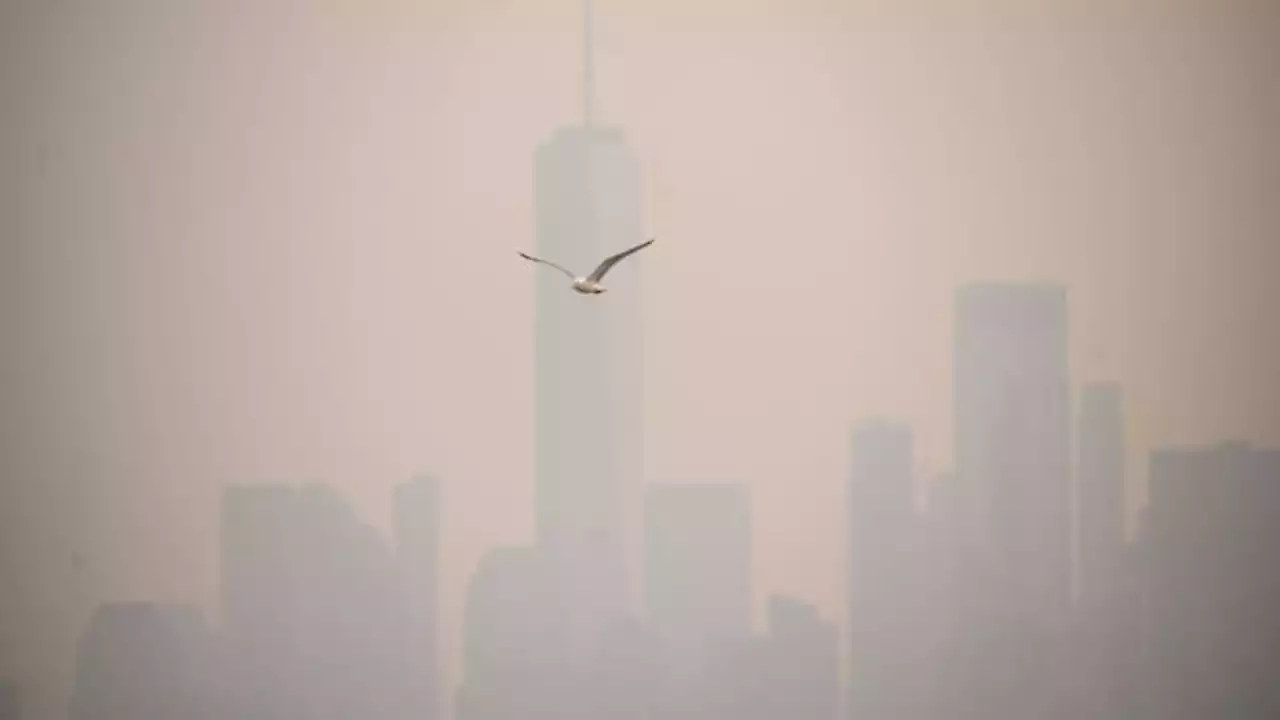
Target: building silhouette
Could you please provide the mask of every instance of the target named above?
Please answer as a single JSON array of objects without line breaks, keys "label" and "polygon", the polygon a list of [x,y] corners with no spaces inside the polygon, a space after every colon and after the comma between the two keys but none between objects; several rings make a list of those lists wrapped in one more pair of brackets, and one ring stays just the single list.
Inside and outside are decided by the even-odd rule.
[{"label": "building silhouette", "polygon": [[693,684],[683,687],[684,693],[675,707],[675,716],[703,720],[771,720],[775,718],[829,719],[835,717],[838,694],[838,634],[833,624],[822,620],[810,605],[785,597],[773,596],[769,601],[767,633],[763,635],[720,635],[708,640],[702,674]]},{"label": "building silhouette", "polygon": [[493,549],[483,557],[472,577],[467,596],[464,623],[464,679],[457,700],[457,720],[553,720],[579,716],[573,672],[566,646],[562,643],[564,617],[557,606],[560,600],[542,553],[538,547],[510,547]]},{"label": "building silhouette", "polygon": [[1059,652],[1070,610],[1070,400],[1067,361],[1067,315],[1065,290],[1054,286],[1003,284],[963,286],[957,295],[954,370],[954,395],[957,501],[955,518],[957,570],[964,579],[957,626],[963,629],[954,661],[960,686],[958,717],[987,718],[1048,717],[1062,707]]},{"label": "building silhouette", "polygon": [[[636,554],[638,537],[634,516],[643,475],[643,339],[641,271],[644,262],[638,256],[610,271],[609,285],[626,290],[587,299],[567,289],[564,276],[551,271],[536,273],[535,346],[535,462],[537,535],[564,596],[568,635],[565,640],[578,661],[589,657],[605,626],[628,613],[630,594],[627,560]],[[537,149],[535,163],[536,252],[585,275],[607,255],[643,240],[643,196],[639,164],[620,129],[600,125],[595,119],[590,1],[584,4],[584,123],[558,129]]]},{"label": "building silhouette", "polygon": [[441,515],[438,483],[433,478],[421,477],[401,485],[395,490],[393,532],[399,572],[404,584],[408,614],[410,642],[410,691],[413,695],[409,715],[420,720],[430,720],[440,715],[438,644],[438,617],[440,542],[440,523]]},{"label": "building silhouette", "polygon": [[1280,566],[1273,555],[1280,544],[1280,523],[1276,523],[1276,509],[1280,507],[1280,451],[1235,443],[1200,449],[1171,449],[1154,452],[1150,465],[1150,590],[1152,718],[1175,720],[1215,717],[1275,718],[1280,706]]},{"label": "building silhouette", "polygon": [[958,702],[952,694],[957,688],[955,668],[952,664],[956,644],[959,615],[955,600],[958,588],[963,587],[965,579],[957,573],[957,555],[954,548],[957,486],[953,472],[945,471],[935,476],[929,486],[927,509],[919,518],[918,542],[919,546],[915,609],[919,616],[915,630],[919,662],[914,709],[922,716],[941,720],[951,717]]},{"label": "building silhouette", "polygon": [[359,521],[343,498],[325,486],[297,487],[231,487],[224,496],[222,535],[227,680],[233,715],[244,718],[323,720],[352,717],[392,720],[414,703],[408,597],[393,554],[374,530]]},{"label": "building silhouette", "polygon": [[1122,712],[1127,691],[1130,645],[1138,640],[1124,611],[1125,595],[1130,592],[1124,575],[1127,549],[1125,535],[1125,423],[1122,390],[1114,382],[1088,385],[1082,391],[1078,418],[1075,491],[1076,495],[1077,609],[1068,646],[1073,665],[1066,680],[1075,686],[1071,700],[1074,711],[1093,717],[1110,717]]},{"label": "building silhouette", "polygon": [[1117,384],[1108,383],[1086,386],[1082,392],[1077,437],[1077,534],[1079,593],[1080,602],[1087,607],[1110,601],[1117,590],[1118,575],[1125,542],[1125,421],[1122,392]]},{"label": "building silhouette", "polygon": [[609,718],[613,720],[663,720],[673,713],[670,682],[664,660],[661,638],[653,624],[643,619],[629,617],[614,622],[606,628],[597,653],[583,682],[583,691],[587,704],[582,715],[587,718]]},{"label": "building silhouette", "polygon": [[774,699],[771,691],[767,639],[749,634],[715,636],[707,641],[701,670],[694,680],[672,686],[677,693],[673,706],[673,717],[683,720],[763,720],[770,715],[770,701]]},{"label": "building silhouette", "polygon": [[193,608],[145,603],[104,604],[97,609],[79,643],[74,688],[69,711],[70,720],[212,720],[217,717],[212,681],[214,670],[211,637],[200,615]]},{"label": "building silhouette", "polygon": [[[1073,512],[1065,294],[1052,286],[988,285],[963,288],[958,295],[955,358],[956,469],[933,480],[925,511],[916,507],[913,434],[906,424],[864,421],[852,431],[848,491],[849,720],[1067,718],[1171,720],[1274,717],[1280,709],[1280,522],[1280,451],[1241,443],[1156,451],[1150,461],[1150,497],[1128,542],[1124,530],[1126,425],[1123,392],[1113,383],[1088,385],[1080,396]],[[593,462],[621,462],[619,447],[639,437],[620,430],[617,394],[599,424],[547,413],[540,440],[555,439],[539,462],[565,462],[571,429],[602,440],[607,448],[538,478],[538,539],[528,547],[498,547],[484,556],[470,579],[464,617],[464,681],[456,690],[457,720],[831,720],[838,714],[840,637],[835,625],[799,599],[771,597],[764,634],[752,634],[752,526],[749,488],[736,484],[667,484],[648,487],[643,500],[644,613],[626,609],[622,538],[630,477]],[[441,715],[437,647],[441,512],[439,482],[417,477],[395,490],[392,545],[359,519],[342,496],[324,486],[228,486],[221,505],[221,628],[209,628],[195,609],[148,602],[99,606],[80,641],[68,720],[427,720]],[[587,187],[581,168],[611,167],[595,126],[570,131],[539,159],[548,192]],[[567,373],[580,373],[590,387],[613,388],[619,371],[607,353],[558,360],[549,349],[538,380],[555,392],[570,392]],[[18,717],[14,686],[0,681],[0,720]],[[1072,527],[1080,591],[1072,604]],[[546,203],[572,219],[572,201]]]},{"label": "building silhouette", "polygon": [[292,649],[298,615],[296,609],[302,589],[297,555],[303,552],[294,519],[294,489],[284,486],[238,486],[225,489],[222,500],[220,523],[220,587],[228,711],[234,716],[259,720],[281,720],[296,715],[297,695],[304,691],[292,674],[301,659]]},{"label": "building silhouette", "polygon": [[767,717],[800,720],[832,720],[836,717],[839,697],[839,635],[836,624],[822,619],[812,605],[784,596],[773,596],[768,605],[768,638],[766,648],[769,693],[764,707]]},{"label": "building silhouette", "polygon": [[[1114,652],[1110,661],[1103,666],[1112,681],[1103,688],[1099,716],[1143,718],[1156,718],[1153,676],[1156,663],[1152,653],[1155,627],[1154,616],[1152,542],[1150,527],[1151,509],[1149,503],[1136,513],[1133,536],[1124,549],[1116,602],[1113,607],[1114,619],[1105,622],[1111,632],[1105,642],[1095,644],[1095,656],[1085,658],[1085,662],[1093,662],[1098,652]],[[1088,711],[1089,705],[1080,702],[1081,711]],[[1086,691],[1094,690],[1086,685]]]},{"label": "building silhouette", "polygon": [[752,609],[751,526],[748,488],[737,484],[658,484],[648,488],[645,505],[645,564],[647,613],[659,633],[672,680],[677,684],[695,682],[704,667],[710,647],[722,642],[733,642],[750,636]]},{"label": "building silhouette", "polygon": [[849,484],[848,627],[850,662],[849,717],[870,719],[918,717],[923,696],[917,687],[923,656],[919,586],[923,550],[918,537],[913,495],[914,481],[913,438],[908,427],[885,422],[867,422],[855,428],[852,441],[852,465]]}]

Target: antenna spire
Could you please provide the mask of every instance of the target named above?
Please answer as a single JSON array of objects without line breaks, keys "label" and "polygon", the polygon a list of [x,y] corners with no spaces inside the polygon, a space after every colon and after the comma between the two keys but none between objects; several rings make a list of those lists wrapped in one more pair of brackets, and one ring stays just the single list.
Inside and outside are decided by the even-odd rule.
[{"label": "antenna spire", "polygon": [[592,29],[592,0],[584,0],[583,15],[583,118],[585,127],[591,127],[593,122],[595,94],[594,59]]}]

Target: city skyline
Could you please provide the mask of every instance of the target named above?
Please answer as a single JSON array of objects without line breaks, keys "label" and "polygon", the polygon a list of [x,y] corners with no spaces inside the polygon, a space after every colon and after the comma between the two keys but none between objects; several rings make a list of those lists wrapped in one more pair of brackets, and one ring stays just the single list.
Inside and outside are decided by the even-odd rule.
[{"label": "city skyline", "polygon": [[[0,248],[6,345],[1,559],[23,581],[0,601],[0,638],[22,656],[9,661],[65,690],[74,641],[98,601],[146,598],[218,611],[217,501],[225,485],[318,480],[330,483],[386,538],[393,523],[392,487],[424,471],[437,477],[450,515],[441,519],[441,639],[446,658],[460,657],[464,597],[474,569],[493,547],[528,544],[536,535],[533,277],[511,251],[533,246],[537,213],[528,165],[536,146],[581,113],[579,2],[480,11],[446,3],[353,14],[315,7],[241,16],[224,10],[137,5],[140,12],[14,7],[0,11],[21,83],[0,86],[15,110],[12,212],[5,215],[19,241]],[[1083,385],[1109,381],[1124,387],[1128,529],[1142,500],[1154,450],[1238,439],[1280,445],[1274,372],[1280,350],[1268,309],[1278,304],[1269,134],[1278,99],[1257,81],[1280,34],[1276,13],[1236,5],[1206,25],[1195,13],[1138,11],[1097,24],[1063,8],[1051,31],[1028,15],[964,16],[945,29],[883,10],[756,7],[661,8],[651,17],[625,2],[599,5],[600,118],[618,121],[643,169],[645,224],[665,241],[646,265],[645,408],[642,468],[648,482],[736,482],[750,488],[754,552],[753,624],[764,626],[765,597],[778,592],[815,604],[823,618],[845,623],[847,431],[859,419],[887,418],[911,427],[919,487],[945,474],[954,485],[951,324],[956,288],[988,279],[1057,284],[1067,291],[1070,427]]]},{"label": "city skyline", "polygon": [[[972,412],[964,471],[946,478],[945,502],[918,505],[912,428],[880,417],[851,423],[848,464],[849,612],[844,634],[805,600],[753,590],[755,539],[747,486],[733,483],[656,483],[643,493],[643,610],[623,611],[599,624],[585,647],[572,628],[575,613],[592,612],[594,598],[566,593],[558,546],[491,547],[468,583],[462,680],[454,687],[438,672],[439,523],[448,507],[434,478],[419,475],[395,488],[395,533],[383,537],[358,518],[348,501],[326,484],[233,486],[223,492],[219,538],[223,615],[210,626],[193,606],[146,602],[99,604],[79,641],[70,720],[118,720],[137,715],[204,719],[225,711],[252,719],[344,717],[495,720],[589,717],[602,710],[620,716],[770,720],[787,711],[815,720],[834,720],[841,703],[839,644],[853,651],[843,717],[929,719],[1076,715],[1196,719],[1231,707],[1256,718],[1279,699],[1273,682],[1280,660],[1267,640],[1279,624],[1280,578],[1265,561],[1277,535],[1271,517],[1280,495],[1280,451],[1233,440],[1197,448],[1162,448],[1151,456],[1153,494],[1141,532],[1131,541],[1120,534],[1123,387],[1101,383],[1080,388],[1079,438],[1069,453],[1072,423],[1065,411],[1065,303],[1061,287],[989,282],[956,290],[957,412]],[[10,690],[4,708],[19,713],[22,695]],[[766,625],[752,623],[752,605],[767,607]],[[1219,673],[1191,669],[1216,660]],[[1080,528],[1111,529],[1089,539]],[[448,710],[439,689],[458,698]]]},{"label": "city skyline", "polygon": [[[1014,561],[993,575],[981,542],[937,546],[926,542],[935,522],[976,541],[1025,514],[1013,502],[1033,495],[1009,493],[975,524],[968,517],[985,493],[971,470],[953,492],[962,502],[924,508],[915,504],[911,428],[879,418],[851,424],[848,527],[852,549],[867,544],[890,555],[855,554],[848,572],[864,581],[850,597],[851,623],[843,637],[857,652],[846,713],[852,718],[967,718],[991,712],[994,686],[1012,690],[1034,682],[1034,694],[1003,694],[998,715],[1138,712],[1143,717],[1199,718],[1196,708],[1240,707],[1255,716],[1277,699],[1265,676],[1279,669],[1267,640],[1280,585],[1260,553],[1277,535],[1269,519],[1280,493],[1280,451],[1231,440],[1198,448],[1164,448],[1154,453],[1149,526],[1133,541],[1121,538],[1074,559],[1079,570],[1110,568],[1112,590],[1066,599],[1073,572],[1063,565],[1055,573],[1063,607],[1025,593],[1050,588]],[[315,703],[400,719],[395,698],[416,685],[407,674],[416,662],[408,646],[412,599],[440,592],[434,572],[412,580],[424,567],[434,567],[432,538],[442,507],[434,481],[419,477],[396,489],[397,532],[390,548],[353,515],[349,504],[325,485],[228,487],[222,502],[223,587],[229,614],[211,630],[193,607],[146,603],[99,605],[81,643],[71,720],[113,719],[134,712],[180,713],[200,718],[223,707],[257,718],[294,717]],[[465,659],[456,717],[460,720],[574,717],[595,702],[631,717],[772,718],[785,707],[814,720],[832,720],[838,704],[837,628],[804,601],[774,594],[753,598],[750,502],[742,484],[664,484],[651,485],[645,497],[645,609],[603,629],[589,668],[570,658],[561,605],[583,602],[563,595],[548,547],[492,547],[473,576],[468,601]],[[1057,288],[1004,283],[957,290],[957,324],[986,324],[1013,344],[991,343],[990,354],[1052,361],[1052,326],[1031,334],[1022,320],[1053,311]],[[1100,439],[1076,446],[1080,458],[1116,457],[1115,421],[1122,413],[1122,388],[1109,384],[1082,387],[1082,427],[1094,426]],[[1014,406],[1037,396],[1036,366],[1015,361],[979,371],[1000,385],[1015,381]],[[1117,516],[1122,498],[1113,491],[1108,499],[1076,504],[1064,493],[1055,501],[1076,520],[1045,528],[1064,536],[1096,514]],[[316,675],[334,650],[363,667],[388,662],[374,675]],[[1186,668],[1205,657],[1250,669],[1243,675],[1190,673]],[[985,584],[958,595],[940,585],[957,568],[965,578],[985,574]],[[982,453],[1022,452],[1018,435],[1006,431]],[[1076,464],[1081,480],[1099,471],[1117,481],[1114,462]],[[391,567],[394,555],[404,584],[371,578],[368,571]],[[768,613],[765,627],[751,627],[749,605],[763,601]],[[675,684],[655,695],[651,672],[659,666]],[[998,650],[1008,632],[1020,634],[1016,659]],[[988,605],[994,600],[1007,609],[994,626]],[[956,353],[973,353],[977,327]],[[984,674],[955,674],[956,659]],[[949,682],[917,684],[940,670]],[[1142,625],[1134,622],[1147,605],[1157,610]],[[1010,669],[1022,678],[1012,686],[999,676]],[[992,472],[985,487],[999,487],[1001,472]],[[1050,674],[1027,674],[1027,662]],[[1095,636],[1095,629],[1131,638]],[[1035,412],[1054,415],[1051,403]]]}]

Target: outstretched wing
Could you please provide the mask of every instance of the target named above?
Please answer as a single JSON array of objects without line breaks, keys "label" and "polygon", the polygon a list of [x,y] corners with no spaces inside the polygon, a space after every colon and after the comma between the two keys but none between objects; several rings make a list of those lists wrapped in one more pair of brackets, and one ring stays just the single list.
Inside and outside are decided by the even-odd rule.
[{"label": "outstretched wing", "polygon": [[522,257],[533,262],[547,265],[556,269],[563,273],[571,279],[575,279],[575,275],[570,271],[563,267],[553,262],[535,257],[518,251],[518,254]]},{"label": "outstretched wing", "polygon": [[635,253],[653,243],[655,239],[652,238],[645,242],[607,258],[588,276],[588,280],[599,282],[613,266],[631,254]]}]

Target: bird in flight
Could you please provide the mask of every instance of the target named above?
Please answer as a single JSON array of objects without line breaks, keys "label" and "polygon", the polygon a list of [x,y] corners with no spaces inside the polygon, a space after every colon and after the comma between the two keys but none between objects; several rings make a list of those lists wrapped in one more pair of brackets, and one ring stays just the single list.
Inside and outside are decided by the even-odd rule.
[{"label": "bird in flight", "polygon": [[608,257],[599,264],[593,272],[585,277],[576,275],[569,270],[556,263],[529,255],[522,252],[517,252],[521,257],[534,262],[548,265],[558,270],[571,278],[573,290],[582,294],[598,294],[608,291],[601,283],[605,275],[621,260],[653,243],[655,239],[651,238],[647,241],[628,249]]}]

